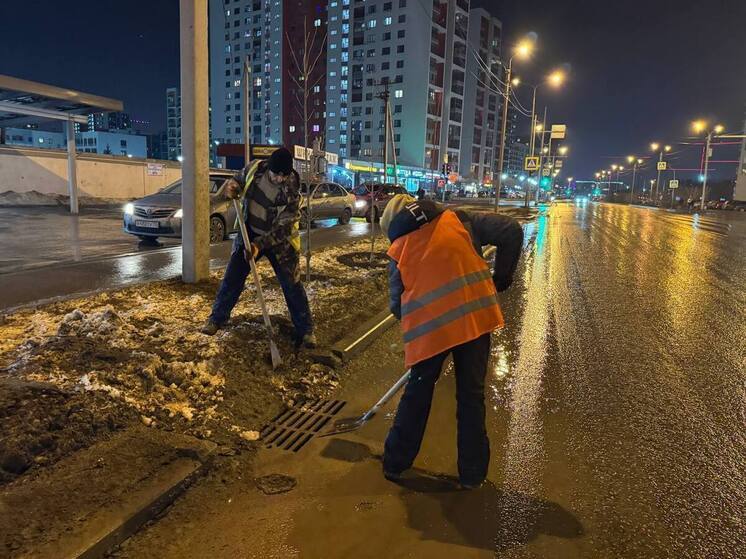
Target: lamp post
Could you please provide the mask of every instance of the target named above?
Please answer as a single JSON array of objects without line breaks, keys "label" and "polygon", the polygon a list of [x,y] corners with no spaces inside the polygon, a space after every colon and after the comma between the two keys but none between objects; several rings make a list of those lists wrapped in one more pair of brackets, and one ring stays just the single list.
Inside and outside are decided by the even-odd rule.
[{"label": "lamp post", "polygon": [[633,172],[632,177],[632,181],[630,197],[630,203],[634,202],[634,194],[636,174],[638,165],[642,164],[643,160],[631,155],[627,157],[628,162],[633,165],[632,170]]},{"label": "lamp post", "polygon": [[513,55],[509,60],[508,66],[506,70],[505,91],[503,102],[503,108],[501,138],[499,157],[499,170],[495,194],[494,212],[498,211],[500,191],[502,184],[502,176],[504,172],[504,157],[506,138],[508,107],[510,100],[510,95],[512,75],[512,67],[513,59],[516,55],[520,58],[528,58],[533,50],[533,45],[529,40],[525,40],[518,44]]},{"label": "lamp post", "polygon": [[703,176],[703,181],[701,205],[701,210],[704,211],[706,203],[706,192],[708,176],[708,170],[713,134],[721,134],[725,128],[721,125],[715,125],[712,129],[708,129],[708,123],[702,120],[693,122],[692,127],[696,134],[707,130],[705,146],[705,154]]},{"label": "lamp post", "polygon": [[670,145],[666,145],[661,148],[660,144],[656,142],[652,142],[650,147],[653,152],[659,152],[659,156],[657,174],[657,178],[655,184],[655,198],[657,199],[660,193],[661,188],[660,185],[660,180],[661,172],[660,165],[663,161],[664,153],[668,153],[672,149]]}]

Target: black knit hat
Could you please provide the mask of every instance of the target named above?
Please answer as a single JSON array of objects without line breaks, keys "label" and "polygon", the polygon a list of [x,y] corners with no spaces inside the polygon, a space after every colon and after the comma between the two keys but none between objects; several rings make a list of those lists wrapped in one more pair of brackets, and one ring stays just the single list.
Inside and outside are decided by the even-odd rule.
[{"label": "black knit hat", "polygon": [[276,174],[289,175],[293,168],[293,158],[289,150],[283,147],[274,151],[271,155],[268,161],[268,166],[269,170]]}]

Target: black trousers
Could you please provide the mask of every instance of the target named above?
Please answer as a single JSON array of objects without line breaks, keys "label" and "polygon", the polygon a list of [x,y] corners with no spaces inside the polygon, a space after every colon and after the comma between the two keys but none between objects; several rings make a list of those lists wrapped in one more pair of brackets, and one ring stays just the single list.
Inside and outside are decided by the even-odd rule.
[{"label": "black trousers", "polygon": [[484,386],[490,350],[490,333],[485,335],[414,365],[399,405],[394,422],[385,441],[383,465],[386,471],[401,472],[411,467],[420,449],[431,406],[434,387],[447,356],[453,354],[456,375],[458,470],[461,483],[478,484],[486,478],[490,454],[485,422]]}]

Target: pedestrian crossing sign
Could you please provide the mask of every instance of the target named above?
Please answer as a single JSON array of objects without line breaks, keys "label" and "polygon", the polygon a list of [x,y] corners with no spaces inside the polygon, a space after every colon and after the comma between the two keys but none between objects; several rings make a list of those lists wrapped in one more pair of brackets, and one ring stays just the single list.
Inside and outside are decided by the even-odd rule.
[{"label": "pedestrian crossing sign", "polygon": [[675,189],[679,187],[679,183],[678,179],[674,179],[669,181],[669,188],[671,189]]},{"label": "pedestrian crossing sign", "polygon": [[527,156],[529,157],[525,157],[524,170],[529,171],[535,171],[539,169],[539,157]]},{"label": "pedestrian crossing sign", "polygon": [[657,170],[660,171],[666,171],[667,169],[667,162],[665,161],[659,161],[657,164]]}]

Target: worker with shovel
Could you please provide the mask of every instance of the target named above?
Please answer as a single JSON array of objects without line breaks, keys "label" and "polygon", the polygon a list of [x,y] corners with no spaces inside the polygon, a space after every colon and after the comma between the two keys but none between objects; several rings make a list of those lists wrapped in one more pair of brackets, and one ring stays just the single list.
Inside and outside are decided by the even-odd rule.
[{"label": "worker with shovel", "polygon": [[[419,451],[430,410],[434,387],[446,358],[452,354],[455,366],[458,432],[457,438],[459,480],[464,488],[477,488],[486,478],[489,460],[489,444],[485,426],[484,384],[490,352],[491,332],[505,324],[495,293],[509,288],[522,250],[523,232],[517,220],[502,215],[449,210],[435,202],[415,199],[402,193],[390,200],[380,220],[381,228],[391,241],[389,275],[391,310],[401,322],[405,353],[405,364],[411,371],[392,426],[386,439],[383,462],[384,475],[391,480],[399,479],[404,471],[411,467]],[[484,245],[496,245],[494,275],[481,255]]]},{"label": "worker with shovel", "polygon": [[316,347],[316,342],[307,295],[300,278],[299,260],[300,242],[299,229],[300,178],[292,166],[292,154],[285,148],[280,148],[273,152],[267,161],[248,165],[235,176],[227,181],[225,192],[229,198],[243,197],[243,219],[247,226],[250,244],[246,247],[240,234],[234,241],[232,253],[210,315],[202,330],[204,334],[213,335],[224,326],[239,298],[250,270],[250,260],[266,256],[273,268],[282,289],[295,330],[295,346]]}]

